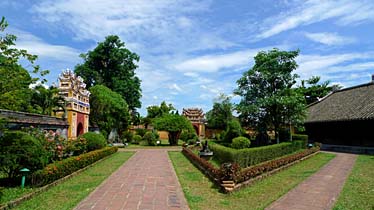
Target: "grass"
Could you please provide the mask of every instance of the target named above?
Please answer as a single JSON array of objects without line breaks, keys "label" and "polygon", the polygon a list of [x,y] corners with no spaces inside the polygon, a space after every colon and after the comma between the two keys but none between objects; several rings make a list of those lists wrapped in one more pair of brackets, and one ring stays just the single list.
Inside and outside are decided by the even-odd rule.
[{"label": "grass", "polygon": [[21,209],[28,210],[35,209],[42,210],[57,209],[61,210],[66,209],[72,209],[91,192],[104,180],[122,165],[133,153],[129,152],[117,152],[117,153],[93,166],[94,167],[89,168],[78,175],[62,183],[57,185],[25,202],[15,208],[16,209]]},{"label": "grass", "polygon": [[195,168],[183,154],[179,152],[169,152],[170,159],[171,159],[177,174],[190,208],[194,210],[212,209],[213,208],[217,210],[222,209],[233,209],[237,210],[242,209],[263,209],[269,205],[291,189],[311,175],[318,171],[321,167],[331,160],[336,155],[324,153],[320,153],[287,169],[253,184],[253,185],[231,194],[222,194],[216,186],[196,168]]},{"label": "grass", "polygon": [[8,202],[18,198],[22,196],[35,190],[35,189],[27,187],[26,186],[23,190],[21,187],[12,187],[10,188],[4,188],[1,190],[1,194],[2,194],[0,197],[0,204],[4,204]]},{"label": "grass", "polygon": [[340,195],[336,204],[335,205],[334,210],[348,210],[352,209],[369,210],[374,210],[374,156],[364,155],[359,155],[350,175],[347,180]]}]

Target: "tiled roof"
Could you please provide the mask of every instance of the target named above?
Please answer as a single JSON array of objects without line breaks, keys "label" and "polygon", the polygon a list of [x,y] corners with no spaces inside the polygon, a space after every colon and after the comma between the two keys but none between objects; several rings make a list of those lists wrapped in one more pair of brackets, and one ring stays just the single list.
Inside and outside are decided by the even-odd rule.
[{"label": "tiled roof", "polygon": [[363,120],[370,119],[374,119],[374,82],[348,88],[337,91],[327,96],[320,101],[310,105],[308,108],[308,114],[307,118],[306,123],[318,122],[337,121]]},{"label": "tiled roof", "polygon": [[0,118],[5,118],[8,122],[17,123],[30,124],[41,125],[39,124],[46,125],[51,125],[68,126],[68,122],[66,120],[59,118],[49,116],[30,113],[13,111],[9,110],[0,109]]}]

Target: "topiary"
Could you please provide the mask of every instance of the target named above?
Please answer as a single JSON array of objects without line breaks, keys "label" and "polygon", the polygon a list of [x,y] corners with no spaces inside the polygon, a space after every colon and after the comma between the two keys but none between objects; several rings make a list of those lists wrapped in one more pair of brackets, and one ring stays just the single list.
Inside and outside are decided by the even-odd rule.
[{"label": "topiary", "polygon": [[146,141],[149,146],[155,146],[156,144],[157,139],[154,133],[150,131],[149,131],[145,133],[143,137],[143,140]]},{"label": "topiary", "polygon": [[183,130],[180,135],[179,139],[185,142],[188,142],[188,140],[193,140],[197,141],[198,139],[198,137],[195,131],[193,130],[194,131],[188,130]]},{"label": "topiary", "polygon": [[247,148],[249,147],[251,143],[249,139],[245,137],[237,137],[232,140],[231,147],[237,149],[242,149]]},{"label": "topiary", "polygon": [[6,174],[7,174],[8,178],[14,178],[20,175],[20,169],[27,168],[32,171],[35,171],[44,167],[48,162],[48,154],[39,141],[35,138],[24,132],[18,131],[8,131],[3,134],[0,140],[0,170]]},{"label": "topiary", "polygon": [[135,144],[139,144],[142,140],[142,136],[138,135],[134,135],[132,139],[132,142],[131,143]]},{"label": "topiary", "polygon": [[105,137],[100,133],[90,132],[86,132],[88,133],[85,133],[78,137],[80,138],[78,139],[82,138],[86,139],[87,145],[87,151],[91,151],[95,150],[100,149],[106,146],[107,144]]}]

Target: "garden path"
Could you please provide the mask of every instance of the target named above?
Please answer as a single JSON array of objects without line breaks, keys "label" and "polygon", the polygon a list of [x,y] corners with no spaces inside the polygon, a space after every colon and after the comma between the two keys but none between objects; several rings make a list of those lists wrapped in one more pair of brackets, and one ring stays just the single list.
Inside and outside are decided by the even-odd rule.
[{"label": "garden path", "polygon": [[75,209],[78,210],[94,209],[101,210],[128,209],[134,210],[137,209],[160,209],[165,210],[169,209],[174,210],[185,209],[189,208],[169,157],[167,153],[168,149],[140,149],[123,165],[106,180],[100,186],[78,205]]},{"label": "garden path", "polygon": [[331,209],[334,205],[355,162],[358,155],[342,153],[333,153],[337,156],[327,164],[319,171],[303,182],[266,208],[266,210],[324,210]]}]

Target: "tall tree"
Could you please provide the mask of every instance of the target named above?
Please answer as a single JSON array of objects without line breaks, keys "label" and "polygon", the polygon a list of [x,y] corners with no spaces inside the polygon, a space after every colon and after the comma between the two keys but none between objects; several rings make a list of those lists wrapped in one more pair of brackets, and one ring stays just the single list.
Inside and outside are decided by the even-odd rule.
[{"label": "tall tree", "polygon": [[215,99],[212,110],[208,111],[206,114],[208,125],[210,127],[220,129],[226,129],[228,122],[232,120],[233,118],[233,114],[232,114],[234,106],[231,102],[231,97],[230,97],[226,95],[222,94],[216,99]]},{"label": "tall tree", "polygon": [[89,91],[91,92],[90,101],[90,105],[91,109],[90,118],[91,123],[99,126],[100,130],[104,131],[108,135],[112,129],[117,129],[118,133],[121,135],[122,132],[126,130],[129,124],[130,116],[127,105],[124,99],[118,93],[114,92],[105,86],[101,85],[97,85],[90,88]]},{"label": "tall tree", "polygon": [[291,73],[298,67],[295,59],[298,55],[300,51],[280,51],[276,48],[267,52],[263,51],[259,52],[255,57],[255,64],[251,69],[244,73],[242,78],[237,81],[238,87],[234,92],[243,98],[237,106],[241,119],[248,123],[251,122],[255,124],[259,130],[266,126],[266,129],[274,129],[277,143],[279,143],[279,131],[281,126],[291,123],[300,123],[305,117],[305,102],[302,95],[292,87],[296,82],[298,75]]},{"label": "tall tree", "polygon": [[174,114],[166,114],[162,116],[157,118],[152,122],[154,126],[157,130],[168,131],[169,145],[173,146],[178,144],[178,140],[183,129],[184,130],[193,131],[193,128],[191,123],[188,119],[183,116],[178,115]]},{"label": "tall tree", "polygon": [[131,111],[141,107],[141,101],[140,103],[141,94],[140,79],[136,76],[135,71],[138,66],[135,63],[139,61],[139,56],[136,54],[125,48],[125,43],[121,41],[119,37],[115,35],[110,35],[102,42],[98,43],[98,45],[93,51],[89,51],[85,54],[80,54],[84,61],[84,63],[80,64],[75,67],[75,73],[81,76],[85,81],[88,88],[95,85],[103,85],[120,94],[127,103]]},{"label": "tall tree", "polygon": [[331,92],[341,89],[341,86],[337,85],[330,85],[330,81],[326,80],[328,81],[320,82],[321,77],[317,76],[312,76],[310,79],[301,81],[301,85],[299,88],[303,95],[308,105],[309,104],[310,104],[317,101],[321,98],[322,98]]},{"label": "tall tree", "polygon": [[[27,111],[32,112],[33,110],[30,104],[31,94],[31,90],[29,89],[29,85],[38,81],[40,78],[32,78],[29,72],[19,64],[19,60],[23,59],[31,64],[33,74],[38,74],[42,77],[49,72],[45,70],[41,71],[38,65],[34,65],[38,56],[30,54],[25,50],[14,48],[17,36],[10,34],[4,32],[9,25],[3,16],[0,22],[0,95],[0,108],[18,111]],[[42,83],[47,82],[43,78]]]},{"label": "tall tree", "polygon": [[58,95],[59,90],[55,87],[50,86],[52,87],[46,88],[41,85],[37,85],[39,86],[34,87],[32,91],[31,102],[36,113],[47,115],[52,115],[53,112],[55,108],[60,108],[65,109],[65,101],[63,97]]}]

